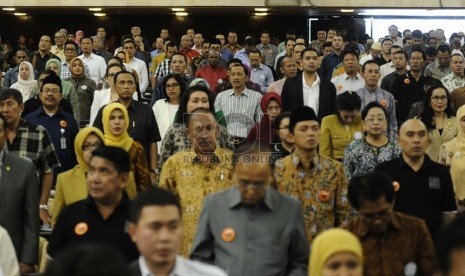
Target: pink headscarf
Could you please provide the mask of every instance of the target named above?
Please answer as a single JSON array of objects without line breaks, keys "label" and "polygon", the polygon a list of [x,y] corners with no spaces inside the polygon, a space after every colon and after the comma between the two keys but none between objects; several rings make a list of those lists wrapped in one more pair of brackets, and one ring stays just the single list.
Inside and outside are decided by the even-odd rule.
[{"label": "pink headscarf", "polygon": [[78,38],[78,33],[80,36],[81,34],[83,38],[84,34],[85,33],[81,30],[78,30],[77,32],[76,30],[75,37],[75,43],[78,45],[80,45],[80,38]]}]

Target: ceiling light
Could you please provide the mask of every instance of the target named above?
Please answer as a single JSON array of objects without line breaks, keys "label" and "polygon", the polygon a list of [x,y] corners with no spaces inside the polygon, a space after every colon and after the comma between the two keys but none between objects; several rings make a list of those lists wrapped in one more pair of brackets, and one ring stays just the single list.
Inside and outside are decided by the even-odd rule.
[{"label": "ceiling light", "polygon": [[14,13],[15,16],[25,16],[28,14],[24,13]]},{"label": "ceiling light", "polygon": [[341,9],[340,11],[343,13],[352,13],[355,11],[352,9]]},{"label": "ceiling light", "polygon": [[15,11],[15,8],[11,7],[12,8],[2,8],[2,10],[7,11]]},{"label": "ceiling light", "polygon": [[89,11],[95,12],[99,12],[102,11],[102,8],[89,8]]},{"label": "ceiling light", "polygon": [[464,16],[464,9],[367,9],[362,12],[358,13],[358,15],[373,16],[396,16],[417,17],[447,17],[451,16],[462,17]]},{"label": "ceiling light", "polygon": [[255,13],[255,16],[266,16],[269,14],[265,12],[260,12],[262,13]]},{"label": "ceiling light", "polygon": [[183,8],[172,8],[171,10],[174,12],[183,12],[186,10]]},{"label": "ceiling light", "polygon": [[268,8],[255,8],[255,11],[260,12],[267,12],[268,10]]},{"label": "ceiling light", "polygon": [[94,13],[94,16],[98,17],[102,17],[106,16],[106,13]]},{"label": "ceiling light", "polygon": [[189,14],[186,12],[176,12],[175,15],[178,16],[186,16]]}]

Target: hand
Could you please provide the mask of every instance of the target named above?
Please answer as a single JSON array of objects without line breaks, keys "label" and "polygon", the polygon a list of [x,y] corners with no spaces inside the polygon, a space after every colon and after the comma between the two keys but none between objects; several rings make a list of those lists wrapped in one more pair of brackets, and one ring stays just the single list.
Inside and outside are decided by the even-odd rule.
[{"label": "hand", "polygon": [[20,274],[35,273],[35,269],[34,265],[23,263],[19,263],[20,270]]},{"label": "hand", "polygon": [[42,220],[43,224],[48,224],[49,226],[51,222],[51,218],[48,212],[48,210],[42,209],[40,209],[40,219]]}]

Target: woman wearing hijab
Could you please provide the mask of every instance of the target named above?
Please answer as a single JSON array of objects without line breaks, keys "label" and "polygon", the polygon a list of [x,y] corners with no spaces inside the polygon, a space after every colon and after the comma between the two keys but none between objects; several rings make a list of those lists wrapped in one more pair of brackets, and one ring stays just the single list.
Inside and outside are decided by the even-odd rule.
[{"label": "woman wearing hijab", "polygon": [[439,155],[439,162],[449,167],[450,167],[450,172],[452,179],[459,212],[462,213],[465,211],[465,106],[461,106],[457,112],[455,124],[458,132],[456,137],[442,146]]},{"label": "woman wearing hijab", "polygon": [[36,86],[37,86],[37,82],[34,78],[34,71],[33,67],[31,63],[26,61],[24,61],[20,63],[18,76],[18,81],[10,86],[10,88],[13,88],[18,90],[21,92],[23,99],[24,102],[30,98],[34,97],[33,91]]},{"label": "woman wearing hijab", "polygon": [[[78,164],[72,169],[62,173],[58,174],[57,179],[54,202],[52,212],[52,226],[56,223],[58,215],[64,207],[78,201],[86,198],[88,194],[86,183],[86,175],[91,156],[93,150],[104,144],[104,137],[101,131],[95,127],[87,127],[80,130],[75,139],[74,144],[74,148]],[[136,194],[136,189],[133,175],[131,174],[129,181],[126,187],[126,192],[131,199],[135,198]]]},{"label": "woman wearing hijab", "polygon": [[67,81],[71,82],[76,91],[79,101],[78,106],[74,106],[72,102],[73,110],[79,108],[80,117],[78,119],[75,115],[77,122],[82,122],[89,123],[90,119],[90,112],[91,106],[93,101],[94,93],[96,86],[95,82],[91,79],[85,76],[84,62],[81,59],[76,57],[70,61],[70,67],[71,77],[64,79]]},{"label": "woman wearing hijab", "polygon": [[333,276],[342,275],[340,271],[345,271],[344,276],[363,276],[363,252],[361,244],[355,235],[348,231],[343,229],[334,228],[320,233],[315,239],[312,244],[309,266],[309,276]]},{"label": "woman wearing hijab", "polygon": [[148,190],[152,185],[151,180],[150,180],[148,163],[145,155],[143,146],[139,143],[133,140],[129,135],[127,131],[129,124],[129,116],[126,107],[120,103],[114,102],[107,105],[102,112],[102,120],[104,132],[104,139],[105,145],[119,147],[129,152],[131,164],[131,171],[134,175],[138,192]]},{"label": "woman wearing hijab", "polygon": [[260,141],[268,145],[272,144],[275,137],[275,122],[277,117],[281,112],[282,108],[282,104],[280,96],[274,92],[267,92],[262,98],[260,104],[262,110],[264,114],[259,124],[255,125],[250,131],[248,135],[247,140],[253,142]]},{"label": "woman wearing hijab", "polygon": [[82,30],[78,30],[78,32],[77,30],[75,34],[75,38],[74,42],[79,46],[80,46],[80,42],[81,40],[84,36],[84,32]]},{"label": "woman wearing hijab", "polygon": [[[62,88],[62,97],[70,102],[73,109],[73,114],[77,121],[79,121],[80,115],[80,109],[78,108],[74,108],[79,106],[79,99],[76,91],[75,88],[70,81],[67,81],[63,79],[61,80]],[[46,62],[46,66],[45,68],[53,71],[58,75],[56,76],[61,76],[62,67],[62,63],[58,60],[54,58],[50,59]],[[37,93],[39,92],[38,90]]]}]

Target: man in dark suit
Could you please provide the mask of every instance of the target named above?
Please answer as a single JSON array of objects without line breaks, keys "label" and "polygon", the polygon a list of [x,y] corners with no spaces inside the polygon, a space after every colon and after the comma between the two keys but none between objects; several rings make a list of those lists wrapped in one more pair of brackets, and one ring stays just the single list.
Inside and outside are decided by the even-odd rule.
[{"label": "man in dark suit", "polygon": [[13,155],[3,150],[5,142],[5,121],[4,116],[0,115],[0,179],[0,225],[6,229],[12,240],[20,266],[20,274],[34,272],[34,265],[38,260],[39,216],[39,183],[34,164],[30,160]]},{"label": "man in dark suit", "polygon": [[303,72],[292,78],[289,78],[284,84],[281,96],[283,107],[283,111],[291,111],[303,106],[310,106],[317,114],[318,121],[321,121],[323,117],[334,114],[336,110],[336,90],[334,86],[330,81],[320,78],[317,73],[318,65],[318,55],[316,50],[312,48],[307,48],[301,53]]}]

